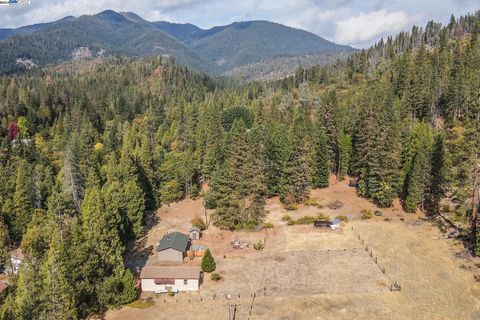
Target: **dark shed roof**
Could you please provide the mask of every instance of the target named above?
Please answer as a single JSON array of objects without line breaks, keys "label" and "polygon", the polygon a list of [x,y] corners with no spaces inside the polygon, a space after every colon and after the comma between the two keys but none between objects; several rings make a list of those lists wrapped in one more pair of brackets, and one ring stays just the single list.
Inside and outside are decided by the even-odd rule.
[{"label": "dark shed roof", "polygon": [[314,226],[317,227],[323,227],[330,226],[333,224],[329,221],[322,221],[318,220],[314,222]]},{"label": "dark shed roof", "polygon": [[157,251],[162,251],[166,249],[172,248],[178,251],[185,252],[187,248],[189,241],[189,236],[183,234],[179,232],[174,232],[164,236],[160,241],[158,246]]}]

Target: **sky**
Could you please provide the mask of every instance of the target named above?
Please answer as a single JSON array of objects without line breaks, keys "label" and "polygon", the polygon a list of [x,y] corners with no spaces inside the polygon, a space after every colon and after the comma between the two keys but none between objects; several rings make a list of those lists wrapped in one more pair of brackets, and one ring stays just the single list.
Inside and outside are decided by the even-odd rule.
[{"label": "sky", "polygon": [[413,25],[425,25],[430,19],[448,24],[451,14],[458,16],[480,10],[480,0],[239,0],[87,0],[31,0],[31,4],[24,6],[0,6],[0,28],[15,27],[42,22],[57,20],[69,15],[78,16],[86,14],[94,14],[106,9],[118,11],[131,11],[150,21],[164,20],[181,23],[192,23],[202,28],[208,28],[218,25],[225,25],[236,21],[257,20],[267,20],[310,31],[331,41],[360,48],[368,47],[383,37],[394,35],[403,30],[410,30]]}]

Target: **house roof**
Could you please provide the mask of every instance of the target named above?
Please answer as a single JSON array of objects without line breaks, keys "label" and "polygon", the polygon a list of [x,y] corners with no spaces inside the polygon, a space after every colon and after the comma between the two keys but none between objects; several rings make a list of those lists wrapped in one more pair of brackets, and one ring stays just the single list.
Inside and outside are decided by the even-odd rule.
[{"label": "house roof", "polygon": [[158,266],[146,266],[142,269],[140,278],[143,279],[200,279],[200,268],[196,267]]},{"label": "house roof", "polygon": [[24,260],[24,255],[21,249],[19,248],[16,249],[11,251],[10,253],[11,257],[14,257],[18,259],[19,260]]},{"label": "house roof", "polygon": [[189,242],[189,236],[183,234],[179,232],[174,232],[164,236],[160,241],[157,250],[159,252],[167,249],[172,248],[178,251],[185,252]]},{"label": "house roof", "polygon": [[332,225],[334,225],[341,224],[341,220],[337,219],[336,219],[332,221]]},{"label": "house roof", "polygon": [[316,220],[318,221],[314,221],[314,225],[331,225],[332,223],[333,222],[322,220]]},{"label": "house roof", "polygon": [[189,228],[189,233],[193,232],[194,231],[201,232],[200,228],[196,227],[193,227]]}]

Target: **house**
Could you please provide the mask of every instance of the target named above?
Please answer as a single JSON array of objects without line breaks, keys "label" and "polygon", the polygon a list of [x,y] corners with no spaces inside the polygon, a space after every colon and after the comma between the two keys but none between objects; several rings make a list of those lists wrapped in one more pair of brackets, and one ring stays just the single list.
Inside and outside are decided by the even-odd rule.
[{"label": "house", "polygon": [[19,248],[10,252],[10,256],[11,264],[13,268],[12,273],[16,275],[24,259],[24,256],[22,250]]},{"label": "house", "polygon": [[201,236],[201,232],[200,228],[196,227],[192,227],[189,229],[190,239],[193,240],[199,240]]},{"label": "house", "polygon": [[185,256],[186,251],[189,246],[190,242],[189,236],[183,234],[179,232],[174,232],[166,235],[160,240],[157,250],[158,252],[158,260],[161,261],[178,262],[182,262]]},{"label": "house", "polygon": [[140,278],[141,280],[141,287],[143,292],[165,293],[170,291],[174,293],[184,291],[198,291],[199,289],[201,277],[201,271],[199,267],[169,266],[145,266],[142,270]]}]

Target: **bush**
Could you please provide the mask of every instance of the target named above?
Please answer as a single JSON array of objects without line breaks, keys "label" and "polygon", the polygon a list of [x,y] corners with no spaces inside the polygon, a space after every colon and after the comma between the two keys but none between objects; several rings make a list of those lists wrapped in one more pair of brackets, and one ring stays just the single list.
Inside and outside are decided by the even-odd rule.
[{"label": "bush", "polygon": [[296,224],[296,221],[292,220],[290,220],[287,222],[287,226],[291,226]]},{"label": "bush", "polygon": [[330,219],[331,218],[323,213],[318,213],[316,219],[317,220],[325,220],[329,221]]},{"label": "bush", "polygon": [[371,219],[373,216],[373,214],[371,210],[364,209],[361,211],[362,215],[361,218],[362,220]]},{"label": "bush", "polygon": [[263,223],[262,226],[263,229],[270,229],[274,228],[274,225],[272,223],[266,222],[267,223]]},{"label": "bush", "polygon": [[318,200],[313,198],[309,198],[303,203],[307,206],[315,207],[319,207],[320,205],[318,201],[316,201]]},{"label": "bush", "polygon": [[254,249],[258,251],[262,251],[265,247],[264,243],[260,240],[258,242],[253,245]]},{"label": "bush", "polygon": [[202,271],[209,273],[213,272],[216,268],[216,264],[214,259],[210,251],[210,249],[207,249],[203,258],[202,259],[201,267]]},{"label": "bush", "polygon": [[303,216],[295,221],[295,224],[301,225],[305,225],[312,224],[317,220],[315,217],[307,216]]},{"label": "bush", "polygon": [[215,272],[214,271],[211,275],[211,280],[215,281],[216,282],[221,280],[222,278],[222,277],[219,273]]},{"label": "bush", "polygon": [[292,221],[292,217],[289,215],[284,215],[281,220],[283,221],[281,222],[287,222]]},{"label": "bush", "polygon": [[334,218],[344,222],[348,222],[349,221],[347,216],[343,215],[339,215]]},{"label": "bush", "polygon": [[201,218],[197,216],[195,218],[191,220],[191,224],[195,227],[196,227],[203,231],[206,229],[206,225],[202,218]]},{"label": "bush", "polygon": [[451,209],[449,205],[448,204],[444,204],[443,206],[442,204],[441,212],[444,213],[450,213],[451,211]]},{"label": "bush", "polygon": [[168,296],[173,297],[174,295],[174,293],[171,288],[168,288],[167,292]]},{"label": "bush", "polygon": [[155,303],[152,298],[148,298],[150,299],[143,299],[134,301],[124,306],[138,309],[145,309],[151,307],[155,305]]}]

